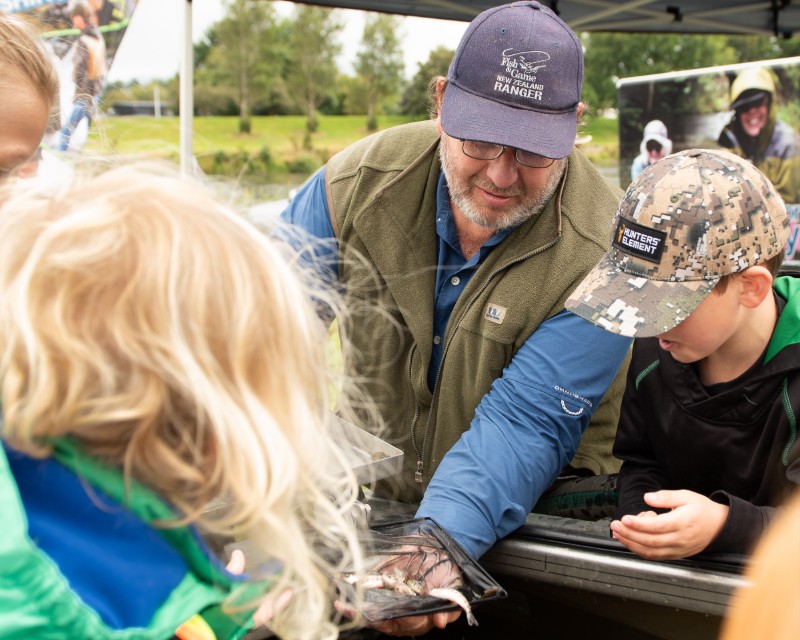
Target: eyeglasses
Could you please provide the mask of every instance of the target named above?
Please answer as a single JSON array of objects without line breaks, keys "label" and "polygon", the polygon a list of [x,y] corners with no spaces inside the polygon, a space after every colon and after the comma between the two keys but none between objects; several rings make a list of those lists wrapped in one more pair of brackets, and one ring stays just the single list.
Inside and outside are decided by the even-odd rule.
[{"label": "eyeglasses", "polygon": [[503,145],[470,140],[462,140],[462,152],[468,157],[479,160],[493,160],[499,158],[507,147],[514,151],[515,158],[517,162],[526,167],[539,169],[546,168],[553,164],[555,160],[538,154],[517,148],[509,147]]}]

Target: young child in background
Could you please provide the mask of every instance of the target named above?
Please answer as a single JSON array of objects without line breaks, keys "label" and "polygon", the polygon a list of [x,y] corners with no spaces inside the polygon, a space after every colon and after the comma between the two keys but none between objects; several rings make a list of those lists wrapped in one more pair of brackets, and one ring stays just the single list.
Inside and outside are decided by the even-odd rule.
[{"label": "young child in background", "polygon": [[0,180],[24,166],[37,152],[48,125],[51,114],[58,111],[59,91],[59,79],[51,58],[38,36],[31,26],[20,18],[0,12],[0,98]]},{"label": "young child in background", "polygon": [[665,124],[659,120],[652,120],[645,126],[642,140],[640,144],[640,154],[635,157],[631,166],[631,180],[635,179],[646,167],[656,162],[662,158],[672,153],[672,142],[668,137],[668,132]]},{"label": "young child in background", "polygon": [[796,438],[795,417],[800,409],[800,278],[777,277],[790,227],[785,206],[771,183],[750,162],[723,151],[690,150],[667,157],[646,169],[628,188],[614,221],[611,250],[567,300],[567,309],[611,332],[636,337],[613,453],[623,461],[619,477],[619,508],[611,524],[612,535],[632,551],[651,559],[680,559],[706,550],[748,553],[790,491],[800,483],[800,443]]},{"label": "young child in background", "polygon": [[[306,288],[274,243],[215,201],[200,185],[168,176],[161,168],[117,168],[52,191],[39,179],[9,183],[0,194],[0,376],[4,419],[0,455],[0,499],[4,533],[0,537],[0,626],[2,638],[75,639],[238,638],[257,603],[275,604],[269,626],[283,638],[335,637],[333,576],[343,565],[362,567],[354,523],[348,512],[358,487],[328,432],[330,378],[323,350],[327,330],[309,300],[338,309],[330,293]],[[201,538],[211,535],[245,538],[263,561],[238,578],[225,571]],[[347,416],[347,390],[337,400]]]}]

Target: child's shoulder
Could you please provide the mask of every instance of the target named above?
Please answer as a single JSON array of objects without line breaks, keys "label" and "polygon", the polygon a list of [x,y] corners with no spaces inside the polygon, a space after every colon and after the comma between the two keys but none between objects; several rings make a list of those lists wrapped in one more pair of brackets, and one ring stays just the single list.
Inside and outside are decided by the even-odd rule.
[{"label": "child's shoulder", "polygon": [[782,276],[776,279],[773,285],[774,290],[780,298],[778,302],[780,313],[767,350],[766,358],[767,362],[787,347],[796,348],[794,345],[800,344],[800,277]]}]

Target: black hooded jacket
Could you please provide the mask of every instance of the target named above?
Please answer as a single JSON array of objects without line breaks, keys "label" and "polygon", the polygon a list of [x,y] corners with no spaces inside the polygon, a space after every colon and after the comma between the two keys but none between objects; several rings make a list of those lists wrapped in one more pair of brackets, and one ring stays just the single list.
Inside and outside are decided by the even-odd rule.
[{"label": "black hooded jacket", "polygon": [[724,528],[706,550],[748,553],[776,512],[776,508],[800,483],[800,442],[797,436],[797,416],[800,411],[800,278],[783,277],[775,281],[781,313],[764,359],[736,380],[708,389],[701,383],[693,365],[680,363],[659,347],[657,338],[636,339],[613,454],[624,461],[619,476],[619,506],[614,518],[653,509],[644,502],[643,493],[662,489],[695,491],[730,507]]}]

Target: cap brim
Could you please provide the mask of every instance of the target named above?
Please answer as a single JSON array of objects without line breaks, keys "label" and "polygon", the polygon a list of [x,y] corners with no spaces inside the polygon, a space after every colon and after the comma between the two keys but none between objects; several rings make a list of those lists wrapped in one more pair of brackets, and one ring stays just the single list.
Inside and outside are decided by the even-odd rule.
[{"label": "cap brim", "polygon": [[454,138],[483,141],[521,149],[551,158],[564,158],[572,151],[577,133],[577,109],[557,113],[516,108],[467,92],[451,82],[445,92],[441,110],[441,125],[447,135]]},{"label": "cap brim", "polygon": [[661,334],[677,326],[692,313],[718,282],[719,278],[678,281],[652,280],[624,272],[608,253],[592,270],[567,299],[564,307],[579,316],[610,332],[629,337],[649,337]]},{"label": "cap brim", "polygon": [[763,100],[768,94],[766,91],[761,91],[757,93],[752,93],[744,97],[740,97],[730,105],[730,108],[734,110],[738,109],[743,106]]}]

